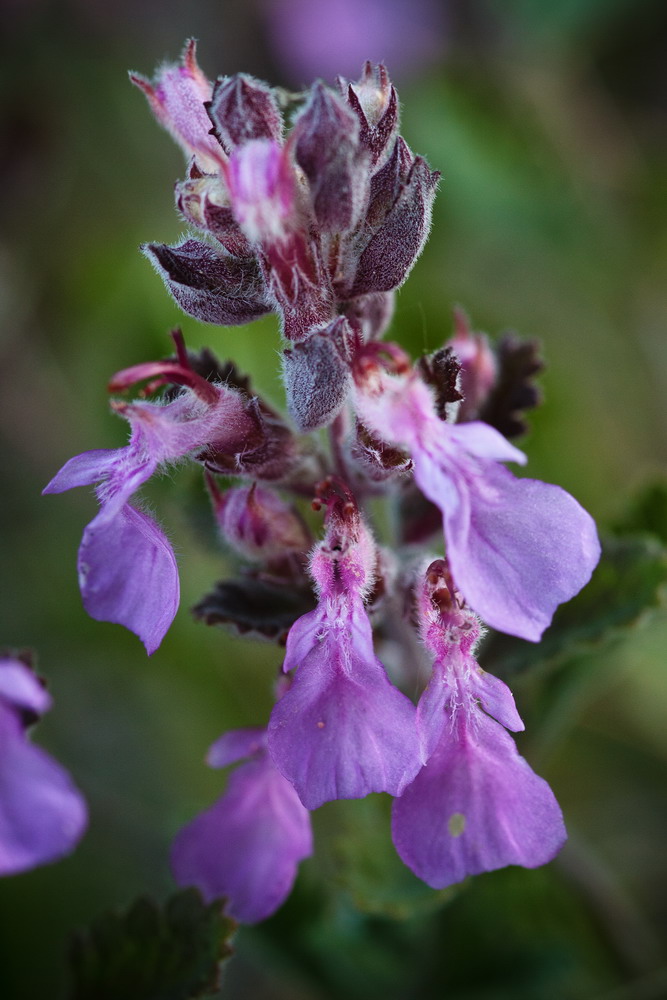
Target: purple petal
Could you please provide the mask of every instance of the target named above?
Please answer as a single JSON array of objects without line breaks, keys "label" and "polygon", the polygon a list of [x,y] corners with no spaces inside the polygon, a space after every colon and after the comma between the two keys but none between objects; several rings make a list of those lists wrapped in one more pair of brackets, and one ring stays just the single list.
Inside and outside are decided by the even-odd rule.
[{"label": "purple petal", "polygon": [[525,454],[514,446],[494,428],[480,421],[473,421],[465,423],[447,426],[447,435],[450,440],[476,458],[503,462],[512,461],[524,466],[528,462]]},{"label": "purple petal", "polygon": [[299,617],[289,631],[286,644],[286,652],[282,670],[287,673],[300,665],[318,644],[322,628],[322,614],[318,608]]},{"label": "purple petal", "polygon": [[466,462],[457,456],[455,465],[448,455],[446,472],[428,452],[415,452],[414,459],[416,481],[425,494],[443,510],[447,552],[456,584],[472,608],[493,628],[537,642],[550,623],[557,606],[573,597],[588,581],[599,558],[600,550],[595,524],[590,516],[568,493],[556,486],[529,479],[517,479],[505,468],[492,462]]},{"label": "purple petal", "polygon": [[85,452],[70,459],[53,478],[43,490],[43,494],[59,493],[80,486],[90,485],[98,482],[108,474],[117,463],[122,454],[127,449],[101,449]]},{"label": "purple petal", "polygon": [[534,773],[518,752],[512,739],[501,726],[479,711],[472,719],[445,734],[435,754],[393,806],[392,831],[395,846],[402,859],[424,882],[439,890],[468,876],[514,864],[534,868],[551,860],[567,838],[561,812],[549,785]]},{"label": "purple petal", "polygon": [[449,710],[452,699],[455,695],[455,688],[452,684],[452,679],[454,672],[454,663],[451,664],[451,669],[444,670],[436,663],[430,680],[419,701],[417,708],[417,727],[421,743],[423,760],[428,760],[435,751],[442,738],[445,726],[450,727],[450,721]]},{"label": "purple petal", "polygon": [[1,658],[0,663],[0,702],[4,701],[10,705],[19,709],[27,709],[37,714],[41,715],[51,707],[51,700],[50,696],[33,671],[22,662],[11,658]]},{"label": "purple petal", "polygon": [[264,728],[255,727],[234,730],[226,732],[210,747],[206,760],[209,766],[221,768],[245,758],[253,756],[266,747],[266,732]]},{"label": "purple petal", "polygon": [[179,600],[179,583],[177,565],[173,551],[165,535],[153,520],[126,504],[113,518],[104,518],[105,509],[85,528],[78,559],[79,581],[85,608],[89,615],[97,620],[121,624],[138,635],[150,655],[159,646],[177,611]]},{"label": "purple petal", "polygon": [[196,885],[208,901],[226,895],[230,915],[244,923],[254,923],[266,918],[282,904],[292,888],[299,861],[312,853],[312,836],[309,817],[292,786],[276,771],[267,757],[241,765],[231,776],[226,793],[210,808],[197,817],[179,833],[173,845],[171,860],[175,879],[182,885]]},{"label": "purple petal", "polygon": [[21,723],[14,713],[0,706],[0,875],[14,874],[57,859],[71,852],[82,835],[87,823],[87,812],[85,802],[66,771],[45,752],[26,741]]},{"label": "purple petal", "polygon": [[[355,622],[344,623],[337,633],[330,627],[321,640],[305,657],[295,676],[292,686],[274,708],[269,725],[269,749],[277,767],[294,786],[305,806],[312,810],[331,799],[363,797],[372,791],[384,791],[397,795],[416,774],[420,764],[414,705],[391,684],[380,662],[369,654],[369,642],[358,619],[367,619],[362,607]],[[361,645],[355,642],[356,633],[361,634]]]},{"label": "purple petal", "polygon": [[475,665],[474,678],[474,688],[484,710],[504,727],[515,732],[525,730],[524,723],[518,713],[513,695],[509,688],[503,681]]}]

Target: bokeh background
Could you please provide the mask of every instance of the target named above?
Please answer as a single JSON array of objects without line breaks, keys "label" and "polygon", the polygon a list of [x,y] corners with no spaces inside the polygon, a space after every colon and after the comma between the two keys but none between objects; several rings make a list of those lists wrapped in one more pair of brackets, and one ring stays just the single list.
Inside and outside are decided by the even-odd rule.
[{"label": "bokeh background", "polygon": [[[270,319],[236,330],[207,327],[180,315],[137,248],[143,240],[176,241],[183,229],[172,208],[172,185],[184,173],[180,152],[152,120],[142,97],[126,80],[127,68],[150,74],[160,61],[177,57],[185,37],[198,37],[200,62],[210,77],[242,70],[296,89],[318,77],[357,76],[364,58],[385,59],[401,91],[404,136],[443,175],[430,242],[400,296],[391,334],[415,353],[438,347],[451,332],[453,304],[467,308],[475,326],[494,334],[510,327],[541,340],[549,366],[542,380],[546,399],[525,442],[532,475],[567,487],[607,529],[622,519],[637,492],[661,476],[667,454],[667,286],[667,6],[658,0],[192,0],[187,5],[149,0],[3,0],[0,298],[2,644],[35,648],[56,703],[35,737],[69,767],[90,803],[90,831],[71,859],[0,883],[0,995],[5,1000],[66,997],[68,941],[73,929],[145,892],[163,899],[173,888],[167,862],[170,840],[181,825],[219,794],[224,776],[203,766],[204,751],[225,727],[261,722],[270,707],[270,683],[281,652],[195,624],[187,610],[229,566],[207,520],[196,470],[180,470],[148,491],[180,552],[182,608],[160,650],[148,660],[134,635],[85,617],[77,588],[74,554],[95,501],[83,491],[42,499],[40,489],[72,453],[124,443],[124,425],[108,413],[105,382],[117,369],[169,353],[168,329],[180,322],[190,347],[208,345],[253,373],[256,386],[280,405],[277,325]],[[293,899],[267,924],[240,932],[221,996],[270,1000],[371,997],[484,1000],[660,1000],[667,995],[667,721],[666,616],[659,611],[571,669],[553,711],[531,713],[529,691],[522,705],[529,731],[520,748],[557,791],[571,831],[571,844],[556,863],[534,873],[515,869],[478,877],[443,901],[427,893],[406,907],[382,900],[383,870],[356,872],[342,840],[326,853],[328,830],[366,821],[325,806],[318,830],[325,860],[307,862]]]}]

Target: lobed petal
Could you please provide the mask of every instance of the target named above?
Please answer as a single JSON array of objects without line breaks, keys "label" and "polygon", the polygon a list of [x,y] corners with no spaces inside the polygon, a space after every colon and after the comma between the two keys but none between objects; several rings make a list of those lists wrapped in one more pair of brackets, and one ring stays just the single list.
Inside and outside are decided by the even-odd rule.
[{"label": "lobed petal", "polygon": [[219,768],[227,766],[242,759],[253,756],[266,749],[266,732],[264,728],[258,727],[249,727],[226,732],[217,740],[213,743],[208,752],[206,760],[209,766]]},{"label": "lobed petal", "polygon": [[291,890],[299,862],[312,853],[312,835],[309,816],[291,785],[276,771],[268,757],[241,765],[230,778],[226,792],[214,805],[197,817],[178,834],[173,846],[171,860],[175,879],[182,885],[196,885],[208,901],[226,896],[229,915],[244,923],[255,923],[271,915],[284,901]]},{"label": "lobed petal", "polygon": [[[304,656],[291,687],[274,708],[268,728],[269,749],[277,767],[295,787],[304,805],[313,810],[331,799],[360,798],[374,791],[385,791],[397,796],[419,770],[420,758],[414,706],[389,680],[381,663],[369,651],[364,632],[350,623],[341,622],[340,632],[328,627],[318,643]],[[355,632],[361,632],[362,646],[355,645]],[[313,618],[307,624],[313,635]]]},{"label": "lobed petal", "polygon": [[572,496],[557,486],[528,479],[518,479],[502,466],[488,465],[482,481],[473,482],[470,491],[470,522],[463,526],[445,513],[448,553],[455,581],[473,608],[491,627],[537,642],[549,624],[558,605],[571,599],[589,580],[600,556],[600,547],[594,521]]},{"label": "lobed petal", "polygon": [[442,509],[448,557],[456,585],[475,612],[493,628],[536,642],[549,625],[558,605],[571,599],[588,582],[599,559],[600,548],[594,521],[575,499],[559,487],[528,479],[518,479],[503,467],[492,462],[467,462],[458,455],[446,470],[427,452],[418,451],[414,456],[415,478],[425,495]]},{"label": "lobed petal", "polygon": [[47,754],[27,741],[20,721],[14,712],[0,705],[0,875],[15,874],[55,860],[71,852],[84,832],[87,821],[87,810],[83,798],[66,771]]},{"label": "lobed petal", "polygon": [[525,726],[517,710],[513,694],[510,689],[503,681],[479,667],[475,664],[472,684],[475,691],[485,712],[507,729],[515,732],[524,730]]},{"label": "lobed petal", "polygon": [[40,716],[51,707],[51,697],[44,686],[33,671],[21,661],[10,657],[2,657],[0,661],[0,704],[4,701],[7,705],[20,710],[27,710]]},{"label": "lobed petal", "polygon": [[117,465],[126,449],[103,449],[87,451],[68,460],[42,491],[43,494],[49,494],[60,493],[76,487],[94,484],[109,475]]},{"label": "lobed petal", "polygon": [[534,773],[526,761],[519,755],[513,740],[498,723],[479,712],[474,719],[462,724],[442,739],[436,752],[393,806],[392,831],[395,846],[404,863],[432,888],[441,889],[472,875],[514,864],[532,868],[549,862],[567,839],[561,812],[548,783]]},{"label": "lobed petal", "polygon": [[124,625],[141,639],[149,655],[157,649],[175,616],[179,602],[179,577],[174,553],[165,535],[153,520],[129,505],[125,505],[114,517],[103,517],[104,510],[85,529],[79,552],[78,565],[80,587],[86,612],[95,619]]}]

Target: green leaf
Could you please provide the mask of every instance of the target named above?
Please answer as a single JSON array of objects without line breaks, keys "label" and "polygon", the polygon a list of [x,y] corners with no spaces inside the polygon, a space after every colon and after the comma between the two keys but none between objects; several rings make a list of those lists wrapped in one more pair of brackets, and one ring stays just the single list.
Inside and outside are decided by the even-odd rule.
[{"label": "green leaf", "polygon": [[73,984],[71,1000],[187,1000],[211,995],[219,989],[220,962],[233,952],[228,941],[236,927],[234,921],[223,915],[221,901],[205,905],[196,889],[187,889],[170,896],[163,908],[147,898],[138,898],[125,914],[107,913],[96,920],[87,931],[79,933],[72,942],[71,965]]},{"label": "green leaf", "polygon": [[457,894],[460,888],[434,891],[414,875],[401,861],[392,843],[390,828],[392,799],[389,795],[372,794],[361,800],[339,801],[328,804],[313,815],[318,846],[317,862],[326,877],[347,892],[357,910],[370,915],[404,919],[428,910],[434,909]]},{"label": "green leaf", "polygon": [[667,546],[667,482],[660,481],[649,485],[640,494],[623,518],[618,521],[614,527],[616,534],[647,533],[654,535]]},{"label": "green leaf", "polygon": [[558,609],[540,644],[533,644],[508,636],[494,634],[484,646],[481,659],[485,669],[503,676],[539,669],[551,669],[570,659],[595,650],[641,624],[655,611],[666,606],[667,588],[667,552],[658,539],[647,535],[607,539],[603,544],[603,554],[590,582],[578,596]]}]

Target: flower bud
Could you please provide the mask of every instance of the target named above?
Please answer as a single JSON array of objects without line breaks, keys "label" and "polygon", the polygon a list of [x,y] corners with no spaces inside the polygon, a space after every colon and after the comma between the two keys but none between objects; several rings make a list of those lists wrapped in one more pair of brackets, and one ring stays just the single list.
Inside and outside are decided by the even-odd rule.
[{"label": "flower bud", "polygon": [[249,259],[242,260],[217,251],[206,243],[191,239],[172,247],[160,244],[148,244],[142,248],[176,302],[187,314],[205,322],[228,326],[246,324],[272,310],[256,261]]},{"label": "flower bud", "polygon": [[221,78],[216,82],[208,109],[210,119],[223,146],[229,151],[251,140],[263,138],[278,142],[282,139],[283,127],[282,116],[272,92],[268,86],[246,74],[237,74],[231,77]]},{"label": "flower bud", "polygon": [[399,127],[399,111],[397,94],[383,63],[373,67],[370,62],[366,62],[361,79],[356,83],[348,85],[347,94],[348,103],[357,116],[360,124],[360,142],[370,152],[373,164],[381,161],[391,147]]},{"label": "flower bud", "polygon": [[175,193],[176,207],[188,223],[209,233],[223,245],[227,252],[236,257],[247,258],[253,255],[252,247],[241,230],[233,215],[227,190],[220,175],[193,176],[176,185]]},{"label": "flower bud", "polygon": [[[430,227],[432,207],[440,174],[431,171],[423,158],[416,157],[404,182],[399,181],[397,196],[377,229],[361,253],[349,297],[374,292],[386,292],[398,287],[402,284],[422,250]],[[369,206],[369,217],[377,205],[373,200],[373,185],[371,185],[371,202]]]},{"label": "flower bud", "polygon": [[203,103],[211,99],[212,86],[197,64],[195,40],[187,41],[180,64],[168,64],[160,68],[153,83],[138,73],[130,73],[130,80],[143,91],[158,122],[169,131],[188,157],[194,154],[199,166],[204,172],[216,173],[224,159],[224,154],[216,138],[210,134],[210,122]]},{"label": "flower bud", "polygon": [[283,374],[285,382],[289,411],[301,431],[309,431],[329,424],[342,408],[348,395],[350,384],[349,346],[351,330],[345,317],[339,317],[323,330],[317,331],[284,352]]},{"label": "flower bud", "polygon": [[223,537],[239,555],[252,560],[271,560],[293,553],[304,552],[311,544],[309,532],[296,511],[271,490],[256,485],[232,488],[223,494],[219,493],[210,476],[208,480],[220,529]]},{"label": "flower bud", "polygon": [[293,171],[286,152],[275,141],[261,138],[252,140],[234,150],[230,158],[227,171],[227,181],[233,213],[238,223],[250,242],[256,244],[272,244],[282,242],[293,227],[295,212],[295,181]]},{"label": "flower bud", "polygon": [[458,418],[461,421],[474,419],[488,398],[496,382],[498,371],[496,357],[485,334],[472,331],[469,319],[463,310],[456,308],[455,313],[455,331],[454,336],[447,345],[452,348],[461,365],[460,374],[460,386],[463,396]]},{"label": "flower bud", "polygon": [[366,203],[369,181],[369,157],[359,144],[359,124],[355,116],[335,93],[318,81],[313,85],[308,103],[296,122],[293,133],[296,159],[309,180],[315,217],[322,231],[344,233],[354,228]]}]

